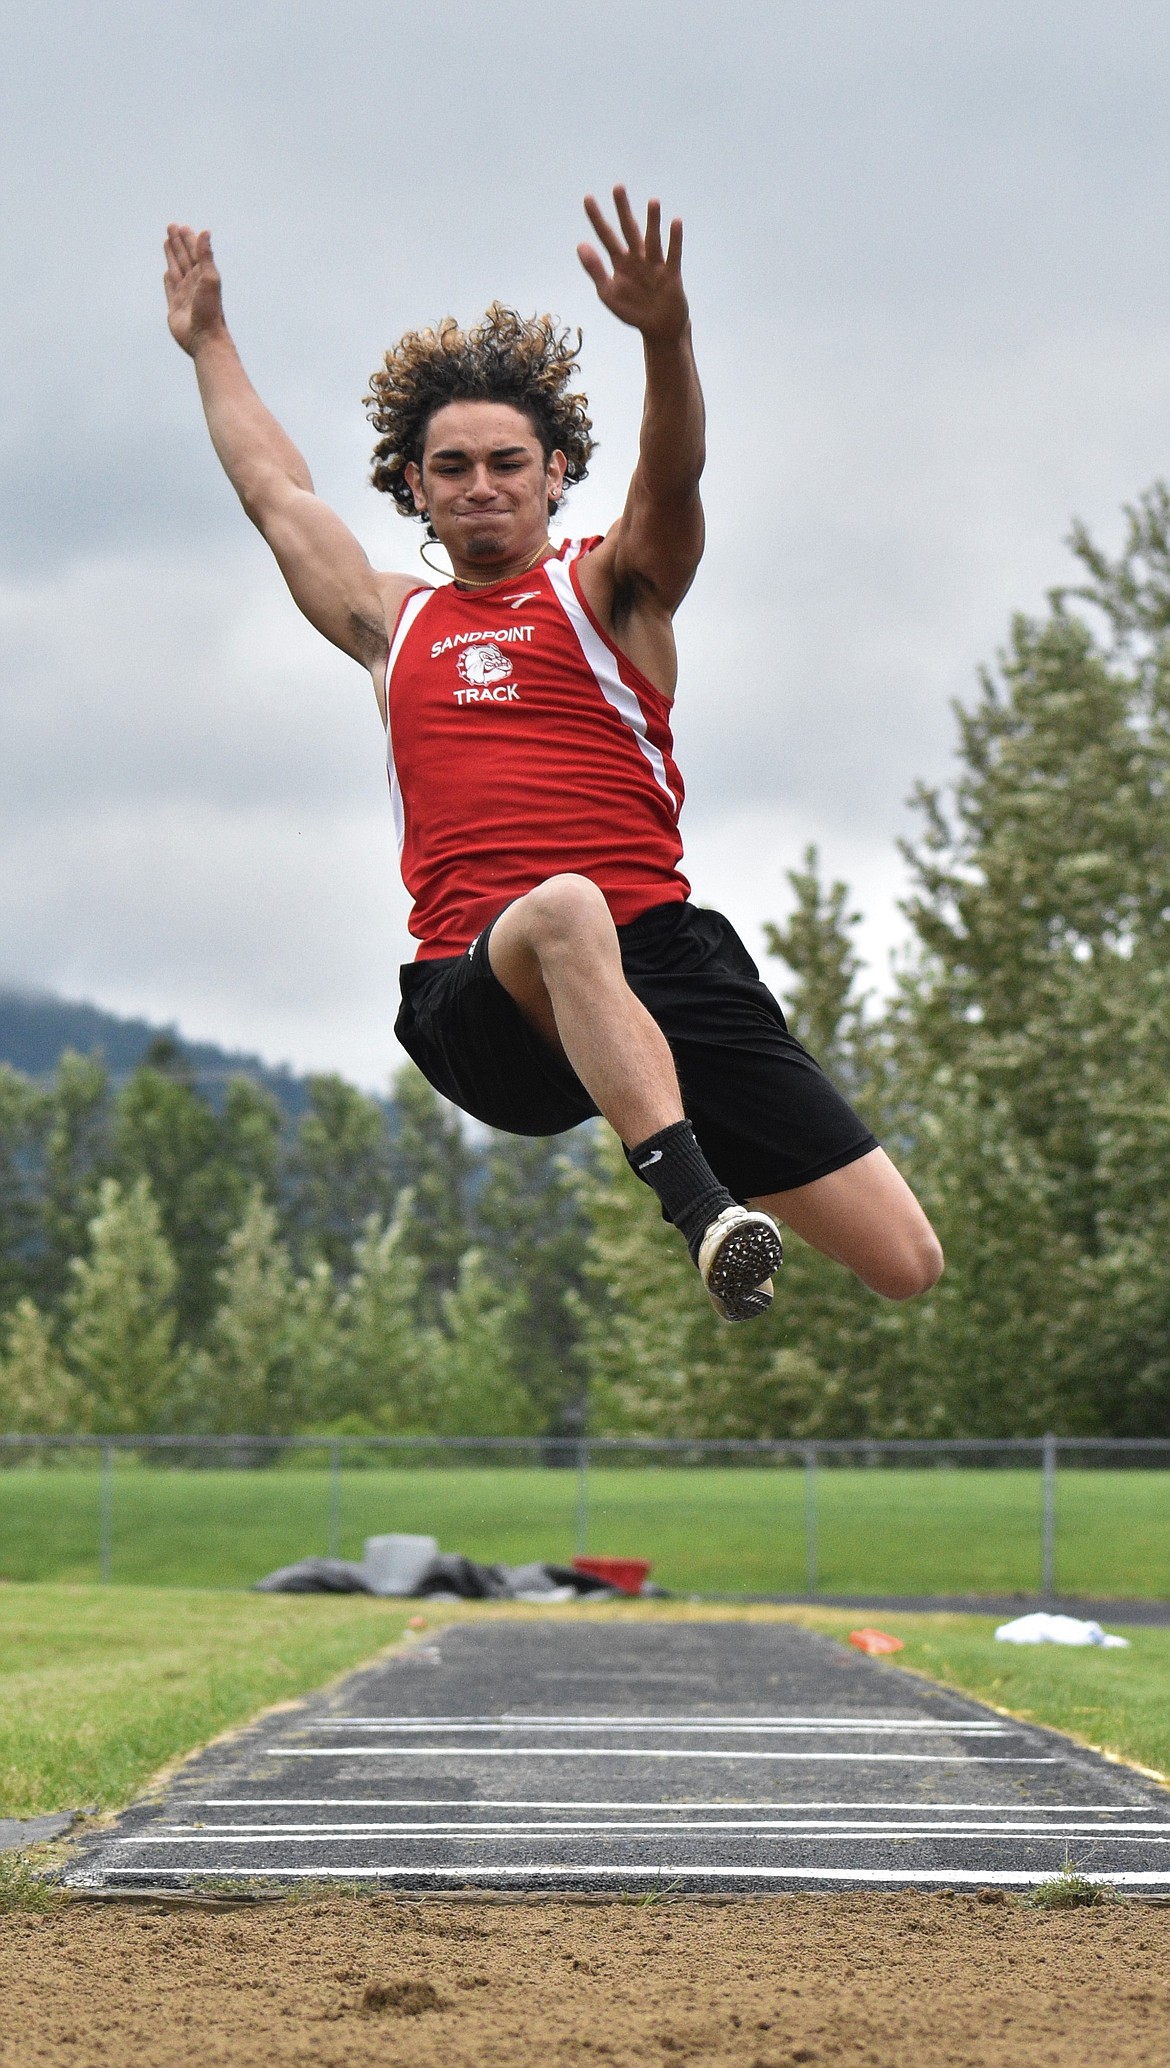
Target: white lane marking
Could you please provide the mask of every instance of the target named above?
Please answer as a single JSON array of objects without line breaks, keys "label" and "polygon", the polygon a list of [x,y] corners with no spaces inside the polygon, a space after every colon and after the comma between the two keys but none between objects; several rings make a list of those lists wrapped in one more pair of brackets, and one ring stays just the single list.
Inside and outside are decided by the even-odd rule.
[{"label": "white lane marking", "polygon": [[[830,1715],[795,1712],[756,1714],[744,1712],[686,1717],[674,1710],[668,1712],[578,1713],[504,1711],[496,1715],[483,1712],[420,1714],[416,1712],[367,1712],[342,1716],[336,1720],[356,1723],[360,1721],[425,1728],[441,1725],[516,1725],[523,1726],[595,1725],[683,1727],[762,1726],[793,1724],[893,1724],[910,1727],[932,1727],[936,1720],[917,1712],[903,1717],[889,1715],[877,1718],[860,1713],[842,1712]],[[962,1719],[986,1728],[1001,1728],[1010,1720],[992,1717],[985,1719]]]},{"label": "white lane marking", "polygon": [[[533,1867],[528,1864],[490,1867],[492,1879],[504,1876],[527,1879],[537,1872],[544,1878],[595,1877],[653,1879],[693,1876],[698,1879],[851,1881],[860,1883],[957,1884],[1032,1886],[1051,1879],[1051,1871],[948,1869],[927,1870],[779,1867],[662,1863],[655,1866],[582,1864]],[[361,1879],[416,1878],[422,1873],[438,1879],[457,1879],[485,1871],[479,1863],[463,1863],[447,1867],[323,1866],[249,1865],[248,1877]],[[1162,1886],[1170,1882],[1170,1873],[1142,1870],[1108,1874],[1088,1872],[1083,1878],[1106,1885]],[[117,1869],[119,1879],[143,1878],[161,1871],[156,1867]],[[185,1867],[184,1874],[190,1877],[222,1875],[222,1867]]]},{"label": "white lane marking", "polygon": [[625,1821],[556,1823],[490,1822],[472,1827],[439,1823],[225,1826],[212,1826],[204,1830],[180,1825],[165,1827],[160,1834],[120,1838],[122,1846],[185,1844],[251,1844],[274,1841],[291,1844],[318,1843],[344,1838],[371,1844],[389,1836],[465,1840],[511,1834],[533,1837],[579,1832],[623,1834],[645,1832],[692,1831],[789,1833],[801,1838],[832,1839],[844,1842],[912,1835],[956,1838],[1037,1835],[1054,1841],[1077,1835],[1102,1844],[1170,1844],[1170,1838],[1156,1835],[1160,1830],[1170,1833],[1170,1826],[1156,1827],[1155,1835],[1117,1835],[1117,1826],[1103,1832],[1090,1826],[899,1824],[841,1826],[761,1820],[680,1820],[666,1827],[654,1822]]},{"label": "white lane marking", "polygon": [[981,1802],[952,1803],[893,1800],[797,1801],[755,1800],[740,1798],[669,1798],[650,1801],[599,1798],[565,1799],[478,1798],[471,1800],[429,1797],[393,1798],[317,1798],[309,1796],[265,1797],[185,1798],[186,1808],[353,1808],[371,1810],[394,1808],[428,1808],[465,1809],[470,1811],[514,1809],[568,1811],[578,1810],[673,1811],[716,1808],[817,1811],[913,1811],[931,1815],[988,1813],[1038,1815],[1154,1816],[1156,1805]]},{"label": "white lane marking", "polygon": [[811,1720],[758,1723],[734,1722],[671,1722],[635,1719],[598,1719],[583,1721],[538,1718],[463,1722],[430,1719],[417,1721],[377,1720],[357,1717],[315,1718],[313,1728],[323,1727],[402,1732],[457,1732],[463,1734],[514,1731],[612,1731],[718,1735],[893,1734],[917,1732],[995,1736],[1018,1734],[1026,1726],[978,1722],[933,1723],[913,1721]]},{"label": "white lane marking", "polygon": [[472,1751],[453,1746],[387,1746],[367,1743],[329,1747],[265,1747],[266,1756],[282,1758],[340,1758],[344,1757],[418,1759],[427,1757],[465,1760],[537,1758],[576,1759],[701,1760],[708,1763],[734,1761],[840,1762],[1029,1765],[1064,1763],[1057,1755],[1031,1756],[895,1752],[746,1751],[705,1748],[700,1750],[635,1746],[619,1747],[479,1746]]},{"label": "white lane marking", "polygon": [[[562,1713],[507,1711],[495,1718],[487,1714],[443,1717],[451,1723],[501,1721],[523,1725],[540,1723],[593,1725],[598,1723],[617,1726],[656,1725],[667,1727],[717,1727],[739,1725],[752,1726],[855,1723],[864,1725],[931,1728],[935,1720],[919,1711],[902,1717],[891,1714],[876,1717],[846,1711],[828,1715],[799,1712],[782,1712],[757,1715],[751,1712],[682,1717],[676,1708],[668,1712],[606,1713]],[[1000,1728],[1008,1720],[994,1717],[970,1720],[982,1728]],[[401,1716],[388,1712],[383,1721],[428,1721],[424,1718]]]}]

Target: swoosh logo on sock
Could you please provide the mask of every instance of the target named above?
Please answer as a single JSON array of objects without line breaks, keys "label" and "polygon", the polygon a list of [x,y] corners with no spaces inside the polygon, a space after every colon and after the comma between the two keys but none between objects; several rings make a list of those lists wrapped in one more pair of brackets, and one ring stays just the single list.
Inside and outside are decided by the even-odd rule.
[{"label": "swoosh logo on sock", "polygon": [[640,1172],[647,1169],[657,1162],[662,1160],[663,1152],[660,1150],[655,1150],[648,1155],[638,1166]]}]

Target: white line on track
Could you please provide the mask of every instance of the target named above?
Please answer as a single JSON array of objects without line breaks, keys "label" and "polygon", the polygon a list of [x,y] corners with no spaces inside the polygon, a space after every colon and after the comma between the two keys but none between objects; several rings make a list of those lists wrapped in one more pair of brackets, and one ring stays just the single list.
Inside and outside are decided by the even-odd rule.
[{"label": "white line on track", "polygon": [[[118,1844],[129,1847],[227,1844],[231,1847],[273,1843],[289,1845],[332,1843],[340,1839],[356,1844],[376,1844],[388,1837],[423,1837],[429,1840],[467,1842],[512,1834],[530,1840],[574,1832],[609,1833],[621,1836],[639,1832],[663,1832],[661,1825],[629,1823],[555,1825],[507,1823],[474,1827],[427,1824],[388,1826],[261,1827],[256,1830],[228,1827],[188,1835],[181,1826],[153,1835],[120,1838]],[[1020,1835],[1020,1827],[890,1827],[831,1829],[780,1824],[684,1821],[669,1827],[670,1831],[710,1831],[786,1832],[806,1841],[856,1843],[868,1839],[885,1844],[893,1834],[961,1839]],[[1024,1835],[1040,1835],[1049,1840],[1089,1836],[1095,1842],[1113,1846],[1141,1844],[1167,1845],[1170,1838],[1117,1835],[1112,1831],[1087,1833],[1074,1827],[1023,1827]]]},{"label": "white line on track", "polygon": [[[169,1824],[158,1828],[165,1833],[209,1833],[213,1838],[263,1834],[358,1835],[475,1835],[481,1832],[639,1832],[693,1830],[812,1833],[853,1837],[903,1835],[987,1836],[1009,1833],[1014,1835],[1089,1836],[1111,1843],[1118,1832],[1142,1834],[1116,1842],[1141,1842],[1152,1833],[1152,1843],[1170,1843],[1170,1823],[1148,1826],[1131,1820],[1107,1827],[1075,1821],[1052,1824],[960,1820],[913,1823],[902,1820],[739,1818],[702,1817],[671,1819],[668,1824],[659,1819],[540,1820],[506,1819],[485,1820],[474,1824],[436,1820],[314,1823]],[[164,1842],[151,1836],[148,1840],[123,1839],[121,1843]]]},{"label": "white line on track", "polygon": [[555,1719],[534,1719],[461,1722],[425,1719],[418,1722],[351,1718],[315,1719],[315,1726],[390,1732],[502,1733],[516,1730],[570,1732],[641,1732],[719,1735],[802,1735],[833,1734],[895,1735],[912,1732],[946,1735],[1000,1736],[1020,1733],[1021,1727],[1002,1723],[964,1722],[951,1723],[855,1720],[817,1720],[762,1723],[728,1722],[672,1722],[631,1719],[597,1719],[586,1722]]},{"label": "white line on track", "polygon": [[[415,1728],[484,1726],[551,1727],[565,1726],[639,1728],[725,1728],[736,1726],[763,1728],[771,1726],[860,1724],[866,1727],[924,1728],[951,1727],[947,1722],[918,1715],[906,1717],[870,1717],[842,1712],[835,1716],[792,1713],[755,1716],[742,1712],[729,1716],[701,1716],[693,1720],[680,1718],[677,1712],[626,1714],[560,1714],[508,1711],[496,1716],[481,1713],[429,1715],[387,1713],[339,1716],[333,1720],[348,1723],[366,1722]],[[1011,1727],[1008,1719],[958,1719],[959,1727],[985,1729]]]},{"label": "white line on track", "polygon": [[996,1812],[1005,1815],[1065,1815],[1110,1817],[1156,1815],[1155,1805],[1125,1804],[1108,1805],[981,1802],[944,1803],[913,1801],[789,1801],[705,1798],[660,1799],[648,1802],[625,1799],[544,1799],[480,1798],[464,1801],[431,1797],[391,1798],[316,1798],[308,1796],[264,1797],[186,1798],[185,1808],[322,1808],[355,1809],[428,1808],[465,1809],[469,1811],[514,1809],[558,1811],[620,1809],[628,1812],[657,1810],[668,1813],[701,1808],[825,1811],[913,1811],[935,1816],[945,1811],[967,1815]]},{"label": "white line on track", "polygon": [[833,1751],[745,1751],[717,1748],[685,1749],[638,1746],[615,1747],[479,1746],[473,1750],[450,1746],[387,1746],[368,1743],[327,1747],[264,1747],[267,1756],[278,1758],[388,1758],[501,1759],[534,1758],[573,1759],[701,1760],[707,1763],[734,1761],[836,1762],[1030,1765],[1064,1763],[1058,1756],[977,1755],[940,1753]]},{"label": "white line on track", "polygon": [[[735,1866],[698,1863],[602,1866],[587,1862],[573,1865],[544,1866],[535,1871],[530,1864],[491,1866],[492,1880],[505,1877],[529,1880],[536,1871],[544,1878],[662,1879],[688,1877],[697,1879],[850,1881],[865,1884],[952,1884],[1033,1886],[1053,1878],[1050,1871],[946,1869],[924,1870]],[[418,1879],[420,1871],[435,1879],[465,1879],[468,1874],[482,1871],[476,1862],[445,1867],[375,1866],[284,1867],[278,1864],[249,1866],[248,1877],[303,1878]],[[1084,1875],[1084,1879],[1119,1886],[1164,1886],[1170,1883],[1170,1872],[1142,1871]],[[144,1878],[165,1871],[155,1867],[117,1869],[119,1879]],[[222,1867],[184,1868],[184,1874],[191,1876],[221,1876]]]}]

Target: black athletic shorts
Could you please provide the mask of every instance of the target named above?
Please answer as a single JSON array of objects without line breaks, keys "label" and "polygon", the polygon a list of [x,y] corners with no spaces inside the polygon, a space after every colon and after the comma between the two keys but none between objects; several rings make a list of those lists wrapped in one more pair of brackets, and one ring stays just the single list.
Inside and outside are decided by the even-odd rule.
[{"label": "black athletic shorts", "polygon": [[[740,1201],[809,1183],[861,1157],[878,1144],[812,1057],[789,1032],[780,1007],[730,923],[716,911],[673,902],[653,908],[618,929],[625,979],[667,1037],[678,1071],[685,1110],[711,1168]],[[498,1130],[527,1135],[555,1135],[597,1114],[596,1107],[568,1062],[531,1027],[491,969],[488,953],[489,926],[463,956],[414,962],[401,969],[403,1003],[394,1029],[401,1044],[436,1090],[476,1119]]]}]

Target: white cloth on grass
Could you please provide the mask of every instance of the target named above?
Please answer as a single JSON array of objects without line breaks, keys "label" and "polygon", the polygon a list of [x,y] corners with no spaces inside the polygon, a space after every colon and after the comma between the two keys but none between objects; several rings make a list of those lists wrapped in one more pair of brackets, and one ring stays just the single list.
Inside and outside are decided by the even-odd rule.
[{"label": "white cloth on grass", "polygon": [[1121,1636],[1104,1632],[1098,1622],[1045,1612],[1034,1612],[999,1626],[994,1633],[997,1640],[1018,1644],[1037,1644],[1050,1643],[1069,1646],[1127,1647],[1130,1641]]}]

